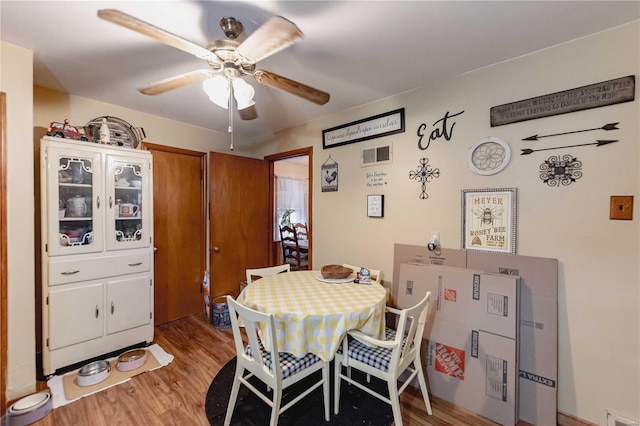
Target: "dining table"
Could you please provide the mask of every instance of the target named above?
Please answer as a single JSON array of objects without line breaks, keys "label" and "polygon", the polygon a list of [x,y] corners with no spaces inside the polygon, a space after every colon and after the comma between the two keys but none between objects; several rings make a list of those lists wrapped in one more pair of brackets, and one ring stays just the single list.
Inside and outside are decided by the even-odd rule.
[{"label": "dining table", "polygon": [[[374,281],[369,284],[354,283],[354,275],[344,279],[325,279],[319,271],[294,271],[267,276],[254,281],[244,289],[238,297],[239,302],[252,309],[273,315],[278,352],[290,352],[297,357],[302,357],[311,352],[327,362],[333,359],[344,336],[351,330],[358,330],[365,334],[375,338],[383,338],[385,330],[385,309],[387,293],[383,286]],[[270,349],[272,343],[263,338],[265,348]]]}]

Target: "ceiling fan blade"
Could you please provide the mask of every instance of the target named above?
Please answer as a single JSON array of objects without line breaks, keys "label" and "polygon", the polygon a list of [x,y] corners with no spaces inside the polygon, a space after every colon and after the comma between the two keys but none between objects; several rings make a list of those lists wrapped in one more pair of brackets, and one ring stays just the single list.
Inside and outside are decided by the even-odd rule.
[{"label": "ceiling fan blade", "polygon": [[255,63],[287,47],[303,36],[303,34],[297,26],[292,22],[280,16],[275,16],[270,19],[253,33],[237,48],[236,53],[250,62]]},{"label": "ceiling fan blade", "polygon": [[257,118],[258,117],[257,112],[255,105],[252,105],[248,107],[240,110],[238,110],[240,117],[243,120],[253,120]]},{"label": "ceiling fan blade", "polygon": [[292,94],[303,98],[319,105],[325,105],[329,100],[331,96],[327,93],[295,81],[271,72],[263,70],[256,70],[253,74],[254,78],[259,82],[268,86],[286,91]]},{"label": "ceiling fan blade", "polygon": [[205,69],[192,71],[159,81],[141,89],[137,90],[146,95],[156,95],[196,82],[202,81],[212,77],[215,73],[213,71]]},{"label": "ceiling fan blade", "polygon": [[98,11],[98,16],[103,19],[150,37],[168,45],[203,59],[213,61],[219,63],[219,61],[213,53],[206,49],[174,34],[115,9],[104,9]]}]

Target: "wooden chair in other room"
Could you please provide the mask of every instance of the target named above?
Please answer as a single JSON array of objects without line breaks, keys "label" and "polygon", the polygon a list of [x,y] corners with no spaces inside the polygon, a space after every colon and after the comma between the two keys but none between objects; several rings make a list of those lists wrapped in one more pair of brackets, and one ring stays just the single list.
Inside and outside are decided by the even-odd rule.
[{"label": "wooden chair in other room", "polygon": [[[335,356],[334,413],[339,414],[340,386],[342,379],[352,384],[391,405],[396,426],[402,426],[399,396],[417,375],[428,415],[432,414],[420,353],[422,339],[431,295],[428,291],[424,298],[416,305],[410,308],[401,310],[387,307],[386,311],[399,316],[397,330],[386,328],[385,335],[385,340],[376,339],[355,330],[349,331],[343,340],[341,348]],[[351,379],[350,368],[357,369],[387,382],[388,386],[389,397],[379,394],[363,384]],[[403,385],[398,390],[398,379],[406,370],[410,373]],[[346,367],[347,375],[343,374],[342,366]]]},{"label": "wooden chair in other room", "polygon": [[297,237],[300,240],[307,240],[308,242],[308,228],[306,223],[295,223],[294,222],[293,227],[296,231]]},{"label": "wooden chair in other room", "polygon": [[280,227],[280,232],[283,255],[283,262],[291,265],[291,271],[308,270],[308,257],[304,257],[301,251],[296,231],[294,227],[285,225]]},{"label": "wooden chair in other room", "polygon": [[[299,359],[289,353],[279,352],[273,346],[270,351],[265,349],[260,340],[258,333],[259,325],[266,325],[266,330],[263,329],[262,336],[275,346],[276,338],[273,315],[256,311],[239,304],[231,296],[227,297],[237,355],[237,364],[229,402],[224,422],[225,426],[230,425],[241,383],[246,386],[272,408],[270,419],[270,426],[277,425],[279,415],[316,389],[322,385],[323,389],[325,422],[330,420],[330,391],[329,387],[330,379],[329,363],[310,353]],[[318,371],[322,371],[322,378],[281,408],[282,390]],[[248,380],[253,377],[260,379],[272,392],[272,399],[259,390]],[[240,328],[239,317],[245,326],[248,342],[245,348]]]},{"label": "wooden chair in other room", "polygon": [[246,281],[247,285],[251,284],[254,277],[261,278],[266,276],[273,275],[284,272],[289,272],[291,264],[285,264],[283,265],[279,265],[271,267],[251,269],[246,269]]}]

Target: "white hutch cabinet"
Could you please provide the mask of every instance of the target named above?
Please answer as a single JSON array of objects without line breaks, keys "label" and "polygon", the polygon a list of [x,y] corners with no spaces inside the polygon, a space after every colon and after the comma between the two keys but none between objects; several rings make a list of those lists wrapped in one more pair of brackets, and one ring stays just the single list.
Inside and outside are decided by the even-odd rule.
[{"label": "white hutch cabinet", "polygon": [[150,152],[45,136],[40,145],[41,203],[42,338],[43,375],[50,375],[60,368],[140,343],[151,343],[153,339],[153,263],[152,158]]}]

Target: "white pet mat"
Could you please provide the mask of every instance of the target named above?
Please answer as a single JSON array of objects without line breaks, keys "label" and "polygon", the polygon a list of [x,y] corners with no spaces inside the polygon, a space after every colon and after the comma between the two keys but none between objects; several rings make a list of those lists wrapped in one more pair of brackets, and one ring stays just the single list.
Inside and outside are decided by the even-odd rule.
[{"label": "white pet mat", "polygon": [[[150,369],[140,369],[140,371],[133,371],[129,372],[128,377],[124,377],[123,379],[106,385],[101,387],[96,385],[95,390],[90,391],[80,397],[69,400],[65,397],[64,384],[65,376],[77,375],[79,369],[67,373],[63,375],[57,375],[48,380],[47,383],[51,391],[53,403],[53,408],[60,407],[84,397],[125,382],[129,380],[134,376],[140,373],[153,370],[167,365],[173,361],[174,356],[167,353],[157,344],[153,344],[145,349],[151,353],[160,365]],[[118,356],[108,359],[113,365],[117,360]],[[112,369],[112,374],[115,372]]]}]

